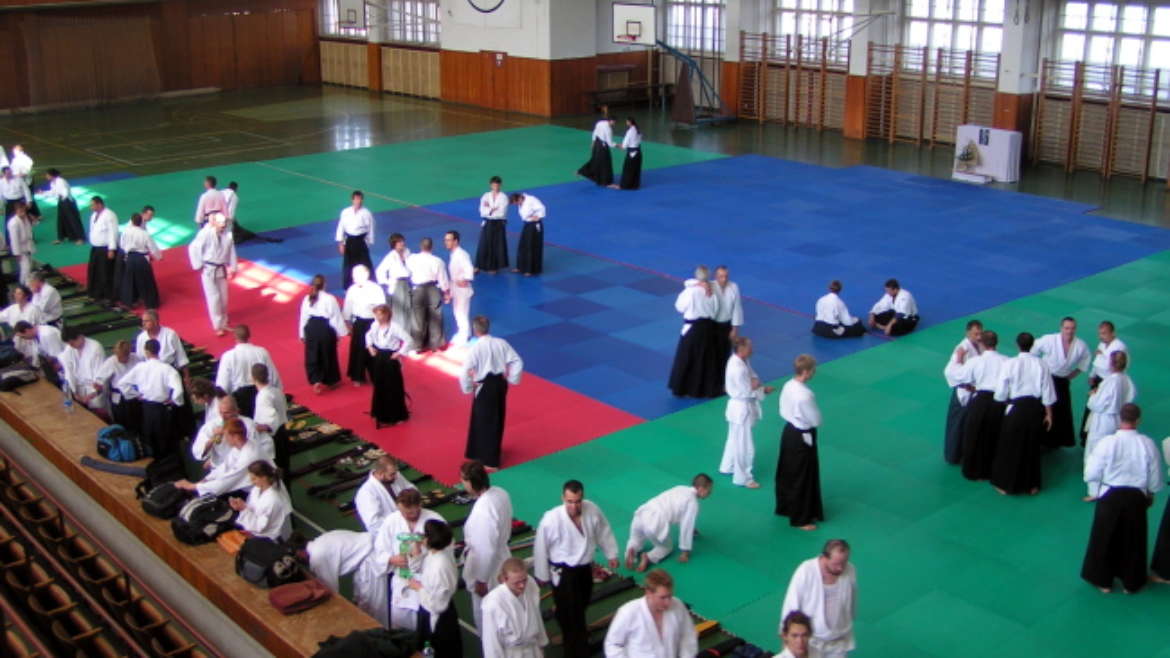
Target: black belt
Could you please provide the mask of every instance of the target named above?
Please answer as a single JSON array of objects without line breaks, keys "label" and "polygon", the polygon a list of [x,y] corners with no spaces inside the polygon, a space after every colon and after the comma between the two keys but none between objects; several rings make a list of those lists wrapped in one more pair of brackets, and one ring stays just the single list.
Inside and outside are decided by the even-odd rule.
[{"label": "black belt", "polygon": [[1030,396],[1021,396],[1009,399],[1009,403],[1013,404],[1018,403],[1029,400],[1035,400],[1039,401],[1041,399],[1037,396],[1028,395]]},{"label": "black belt", "polygon": [[416,288],[428,286],[433,286],[437,285],[437,281],[431,281],[427,282],[418,284],[413,284]]}]

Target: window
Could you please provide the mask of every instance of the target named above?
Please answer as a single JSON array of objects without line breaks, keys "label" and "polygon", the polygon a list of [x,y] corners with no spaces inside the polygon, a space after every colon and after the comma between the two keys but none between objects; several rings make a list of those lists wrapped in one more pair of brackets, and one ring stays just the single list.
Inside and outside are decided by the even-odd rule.
[{"label": "window", "polygon": [[346,17],[341,15],[343,11],[353,11],[347,8],[356,5],[357,1],[321,0],[321,34],[360,39],[370,39],[383,43],[403,43],[421,45],[438,45],[440,29],[439,0],[389,0],[369,1],[364,3],[366,26],[359,28],[346,26]]},{"label": "window", "polygon": [[849,41],[854,29],[853,0],[775,0],[773,11],[773,32],[778,35],[800,35],[808,39],[818,40],[822,38],[829,38],[829,62],[835,64],[848,65]]},{"label": "window", "polygon": [[666,23],[666,41],[668,45],[686,51],[700,51],[721,53],[724,49],[723,12],[724,0],[672,0],[666,3],[667,14]]},{"label": "window", "polygon": [[[1154,2],[1138,3],[1067,1],[1062,6],[1055,57],[1061,60],[1108,66],[1122,66],[1128,69],[1153,69],[1170,67],[1170,6],[1155,6]],[[1162,74],[1160,97],[1166,98],[1166,87],[1170,86],[1170,69]],[[1125,93],[1141,93],[1143,89],[1126,86]],[[1106,83],[1102,81],[1087,80],[1086,85],[1093,87]],[[1146,84],[1138,81],[1140,87]]]},{"label": "window", "polygon": [[[1005,0],[907,0],[905,7],[905,31],[903,43],[910,47],[924,47],[974,51],[991,54],[999,53],[1001,49],[1005,8]],[[1039,20],[1039,14],[1033,18]]]}]

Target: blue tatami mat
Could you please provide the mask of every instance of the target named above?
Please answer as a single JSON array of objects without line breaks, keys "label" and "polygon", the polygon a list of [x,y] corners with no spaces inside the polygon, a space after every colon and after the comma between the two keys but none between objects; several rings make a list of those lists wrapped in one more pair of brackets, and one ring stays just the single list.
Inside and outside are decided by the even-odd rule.
[{"label": "blue tatami mat", "polygon": [[[835,169],[752,155],[655,170],[646,174],[646,187],[633,193],[598,188],[585,180],[530,190],[548,206],[547,241],[679,277],[687,277],[696,263],[728,264],[744,295],[808,314],[830,279],[842,279],[851,312],[862,316],[880,295],[883,280],[894,276],[917,297],[925,326],[960,317],[1093,274],[1170,247],[1170,231],[1085,214],[1091,206],[866,167]],[[431,206],[434,210],[474,219],[474,199]]]}]

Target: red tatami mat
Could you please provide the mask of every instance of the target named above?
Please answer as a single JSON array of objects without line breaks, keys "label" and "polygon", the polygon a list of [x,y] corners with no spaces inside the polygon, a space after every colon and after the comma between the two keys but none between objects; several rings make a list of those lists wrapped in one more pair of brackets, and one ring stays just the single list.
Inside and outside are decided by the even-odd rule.
[{"label": "red tatami mat", "polygon": [[[368,413],[371,391],[370,386],[353,387],[346,378],[338,388],[316,396],[308,385],[303,364],[303,348],[298,338],[299,304],[307,286],[249,261],[240,261],[240,272],[232,281],[229,296],[229,319],[232,324],[245,323],[251,328],[253,342],[270,350],[289,394],[321,416],[348,429],[443,482],[457,482],[457,470],[463,459],[471,401],[470,397],[461,393],[456,376],[461,359],[461,350],[456,349],[403,363],[406,389],[411,399],[411,419],[406,423],[377,431]],[[516,465],[640,423],[643,419],[525,372],[520,385],[509,390],[506,432],[503,447],[503,467]],[[189,269],[185,246],[164,251],[164,259],[154,266],[162,300],[160,315],[163,324],[172,327],[186,340],[219,356],[233,345],[232,336],[216,337],[210,326],[198,274]],[[61,269],[79,281],[85,282],[85,264]],[[339,356],[344,374],[348,337],[339,344]]]}]

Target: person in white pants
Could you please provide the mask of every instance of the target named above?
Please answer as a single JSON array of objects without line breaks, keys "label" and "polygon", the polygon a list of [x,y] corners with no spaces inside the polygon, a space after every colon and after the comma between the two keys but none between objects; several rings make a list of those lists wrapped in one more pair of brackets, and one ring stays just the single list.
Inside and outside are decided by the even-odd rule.
[{"label": "person in white pants", "polygon": [[235,274],[237,267],[237,256],[231,232],[225,231],[228,219],[221,213],[214,213],[189,245],[189,256],[192,269],[201,272],[203,289],[212,326],[218,336],[226,335],[228,327],[228,281]]},{"label": "person in white pants", "polygon": [[14,214],[7,221],[8,238],[9,240],[8,247],[12,255],[18,258],[19,266],[19,284],[28,286],[31,271],[32,261],[32,254],[36,252],[32,226],[35,220],[29,215],[29,206],[20,200],[16,205]]},{"label": "person in white pants", "polygon": [[755,449],[752,433],[754,425],[762,416],[760,401],[774,391],[774,387],[762,385],[758,377],[748,362],[753,350],[752,342],[748,337],[738,336],[732,341],[733,353],[728,360],[725,378],[725,388],[729,397],[725,415],[729,429],[719,471],[723,474],[731,474],[735,485],[753,489],[761,487],[752,474]]},{"label": "person in white pants", "polygon": [[471,334],[470,318],[469,314],[471,299],[474,293],[472,286],[475,270],[469,255],[461,246],[460,232],[452,230],[446,233],[444,239],[445,246],[450,253],[448,269],[451,288],[449,294],[457,330],[451,341],[454,346],[466,344]]},{"label": "person in white pants", "polygon": [[[652,564],[656,564],[665,558],[674,549],[670,538],[671,525],[678,525],[680,554],[678,562],[688,563],[692,547],[695,523],[699,512],[700,501],[709,497],[713,487],[713,481],[705,474],[699,474],[694,477],[690,486],[682,485],[671,488],[649,500],[637,509],[631,522],[629,540],[626,547],[626,569],[634,569],[637,559],[637,572],[643,572]],[[649,551],[642,552],[646,541],[654,547]]]}]

